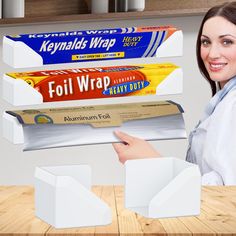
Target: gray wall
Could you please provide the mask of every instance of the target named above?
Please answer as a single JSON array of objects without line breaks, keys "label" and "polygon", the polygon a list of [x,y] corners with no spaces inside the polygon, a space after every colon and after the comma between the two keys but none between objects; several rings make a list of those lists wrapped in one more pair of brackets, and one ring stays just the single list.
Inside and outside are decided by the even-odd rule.
[{"label": "gray wall", "polygon": [[[93,145],[61,148],[37,151],[23,152],[21,145],[13,145],[2,137],[2,128],[1,126],[0,147],[0,184],[33,184],[34,166],[72,164],[88,164],[92,167],[93,177],[93,184],[122,184],[124,179],[124,168],[118,161],[117,157],[110,144],[100,145]],[[48,24],[37,26],[27,26],[5,27],[1,27],[1,37],[6,34],[18,34],[42,32],[93,29],[117,27],[139,26],[152,25],[164,25],[171,24],[176,26],[183,30],[184,36],[184,56],[182,57],[163,60],[173,62],[182,67],[184,72],[184,91],[182,95],[162,96],[154,100],[159,100],[170,99],[181,104],[185,111],[185,121],[188,134],[200,117],[205,105],[210,97],[210,88],[199,73],[195,56],[195,42],[197,33],[202,17],[200,16],[193,17],[187,17],[135,20],[124,21],[83,23],[57,24]],[[171,140],[167,141],[156,141],[150,142],[165,156],[173,156],[184,159],[186,154],[187,140]],[[127,99],[108,99],[46,104],[38,106],[24,107],[14,107],[0,99],[1,114],[6,110],[46,107],[54,107],[112,103],[127,102]],[[133,62],[148,63],[157,62],[157,59],[145,59],[145,61],[137,60],[121,60],[101,62],[93,62],[77,64],[71,64],[48,66],[41,68],[31,68],[27,70],[57,69],[60,68],[89,67],[94,66],[127,64]],[[0,61],[1,74],[8,72],[12,72],[15,70]],[[148,101],[154,99],[149,97],[136,97],[129,101]],[[0,54],[2,54],[2,43],[1,41]],[[19,69],[16,71],[24,71]],[[1,125],[3,120],[0,120]]]}]

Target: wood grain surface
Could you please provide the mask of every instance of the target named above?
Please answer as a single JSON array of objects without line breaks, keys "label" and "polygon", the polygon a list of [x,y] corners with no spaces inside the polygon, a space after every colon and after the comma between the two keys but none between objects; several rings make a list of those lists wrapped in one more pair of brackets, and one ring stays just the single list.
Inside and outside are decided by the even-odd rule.
[{"label": "wood grain surface", "polygon": [[144,235],[230,235],[236,235],[236,186],[228,187],[203,187],[202,192],[201,215],[192,217],[184,217],[160,219],[147,219],[129,210],[124,207],[124,190],[122,186],[94,186],[92,190],[95,194],[105,201],[112,208],[112,223],[106,226],[88,227],[61,229],[56,229],[34,216],[34,189],[30,186],[0,186],[0,235],[8,236],[12,235],[17,236],[33,236],[48,235],[52,236],[73,235]]}]

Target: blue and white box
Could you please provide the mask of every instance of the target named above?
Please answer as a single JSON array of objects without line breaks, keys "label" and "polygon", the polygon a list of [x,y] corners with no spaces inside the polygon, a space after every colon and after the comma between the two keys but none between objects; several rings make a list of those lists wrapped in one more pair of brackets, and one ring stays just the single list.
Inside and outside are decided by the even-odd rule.
[{"label": "blue and white box", "polygon": [[15,68],[35,67],[50,64],[67,63],[89,61],[102,60],[138,58],[155,57],[169,57],[182,56],[183,48],[183,35],[181,30],[171,26],[163,26],[155,27],[141,27],[121,28],[94,30],[59,32],[55,32],[6,36],[3,39],[3,61],[7,64]]}]

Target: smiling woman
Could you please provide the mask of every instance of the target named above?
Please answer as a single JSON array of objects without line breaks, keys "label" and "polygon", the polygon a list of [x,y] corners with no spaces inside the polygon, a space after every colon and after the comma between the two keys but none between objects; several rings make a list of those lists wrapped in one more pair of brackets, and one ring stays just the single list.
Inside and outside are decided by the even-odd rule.
[{"label": "smiling woman", "polygon": [[212,88],[213,95],[216,93],[218,84],[222,89],[226,82],[236,75],[236,18],[235,14],[236,10],[236,1],[231,3],[226,3],[218,7],[213,7],[204,18],[200,28],[197,43],[197,57],[200,70],[210,83]]},{"label": "smiling woman", "polygon": [[[210,84],[213,96],[208,104],[202,117],[195,129],[190,133],[189,140],[189,146],[187,152],[186,160],[190,162],[198,164],[201,171],[203,184],[212,185],[236,185],[236,91],[236,1],[219,5],[212,8],[206,13],[199,30],[196,49],[198,64],[200,71]],[[120,138],[123,143],[117,144],[112,144],[120,160],[123,164],[126,160],[134,159],[156,157],[162,157],[155,149],[145,141],[121,132],[114,133]]]},{"label": "smiling woman", "polygon": [[[220,17],[215,17],[208,20],[205,24],[203,28],[201,39],[201,57],[208,72],[210,78],[214,81],[219,82],[222,89],[226,82],[232,78],[236,73],[236,29],[235,25],[230,22],[223,17],[219,16]],[[213,27],[216,25],[219,26],[216,33]]]}]

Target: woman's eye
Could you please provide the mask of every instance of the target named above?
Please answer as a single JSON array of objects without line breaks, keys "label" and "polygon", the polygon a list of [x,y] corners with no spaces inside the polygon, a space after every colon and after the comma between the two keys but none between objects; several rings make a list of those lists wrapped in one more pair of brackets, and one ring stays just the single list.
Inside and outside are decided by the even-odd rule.
[{"label": "woman's eye", "polygon": [[224,39],[223,41],[223,45],[227,45],[225,46],[233,44],[233,41],[228,39]]},{"label": "woman's eye", "polygon": [[206,39],[202,39],[201,41],[201,45],[206,46],[208,46],[210,43],[210,41]]}]

